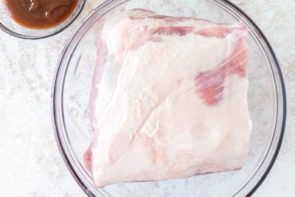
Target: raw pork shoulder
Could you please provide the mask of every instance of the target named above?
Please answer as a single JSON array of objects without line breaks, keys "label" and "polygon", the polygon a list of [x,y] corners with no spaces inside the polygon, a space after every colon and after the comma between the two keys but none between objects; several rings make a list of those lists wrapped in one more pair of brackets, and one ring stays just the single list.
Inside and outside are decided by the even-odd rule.
[{"label": "raw pork shoulder", "polygon": [[85,164],[92,174],[93,179],[98,187],[118,182],[129,181],[141,181],[183,178],[199,174],[237,169],[242,167],[247,157],[251,126],[247,102],[247,94],[248,84],[246,64],[248,60],[245,39],[247,33],[242,24],[216,24],[206,20],[184,17],[174,17],[158,15],[151,11],[135,9],[108,18],[103,27],[99,45],[97,65],[93,82],[91,101],[91,119],[94,135],[92,143],[85,155]]}]

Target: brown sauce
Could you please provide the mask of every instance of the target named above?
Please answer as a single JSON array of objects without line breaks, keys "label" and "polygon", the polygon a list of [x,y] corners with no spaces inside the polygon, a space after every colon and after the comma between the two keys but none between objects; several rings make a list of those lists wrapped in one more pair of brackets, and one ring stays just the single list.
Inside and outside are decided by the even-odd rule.
[{"label": "brown sauce", "polygon": [[64,21],[70,16],[77,6],[78,0],[6,0],[6,4],[11,14],[13,19],[19,24],[28,28],[37,29],[41,29],[50,28],[58,25]]}]

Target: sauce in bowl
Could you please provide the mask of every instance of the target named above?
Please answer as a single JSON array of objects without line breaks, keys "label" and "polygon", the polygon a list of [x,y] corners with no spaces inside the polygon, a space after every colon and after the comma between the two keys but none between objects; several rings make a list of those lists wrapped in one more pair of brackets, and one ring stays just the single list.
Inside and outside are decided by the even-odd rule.
[{"label": "sauce in bowl", "polygon": [[21,25],[33,29],[44,29],[53,27],[58,25],[67,19],[73,12],[77,6],[78,0],[6,0],[6,4],[14,20]]}]

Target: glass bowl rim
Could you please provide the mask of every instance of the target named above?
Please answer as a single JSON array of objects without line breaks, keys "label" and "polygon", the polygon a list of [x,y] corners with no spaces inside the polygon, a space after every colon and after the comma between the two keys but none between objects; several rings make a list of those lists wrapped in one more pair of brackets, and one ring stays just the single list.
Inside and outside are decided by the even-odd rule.
[{"label": "glass bowl rim", "polygon": [[[276,90],[281,89],[280,96],[276,95],[278,97],[277,100],[281,99],[281,104],[277,101],[277,112],[280,107],[282,107],[279,132],[278,138],[275,144],[273,144],[274,133],[273,137],[264,158],[256,172],[258,172],[267,156],[271,157],[268,165],[261,176],[255,182],[252,186],[244,191],[245,196],[251,196],[256,191],[266,178],[275,162],[280,150],[283,140],[285,129],[287,114],[287,103],[286,92],[283,75],[280,66],[279,62],[269,42],[263,33],[253,20],[243,11],[233,3],[227,0],[210,0],[217,4],[222,5],[233,10],[241,16],[251,26],[262,41],[264,45],[263,50],[267,49],[269,56],[272,60],[275,71],[272,72],[278,75],[278,79],[273,79],[277,88],[279,86]],[[74,39],[78,36],[81,36],[81,31],[86,31],[83,33],[86,33],[88,29],[82,29],[88,25],[92,26],[92,23],[86,23],[99,11],[113,2],[128,2],[125,0],[106,0],[90,13],[77,28],[67,42],[61,54],[55,75],[51,95],[52,120],[54,127],[54,131],[58,147],[66,165],[69,170],[76,181],[88,196],[96,196],[86,185],[76,171],[72,163],[73,159],[67,155],[67,151],[64,147],[60,129],[60,121],[58,118],[58,113],[60,113],[60,100],[58,99],[60,86],[64,84],[65,80],[62,70],[65,59],[64,58],[71,55],[67,54],[70,47],[72,47]],[[249,179],[237,192],[233,194],[234,196],[238,194],[250,183],[252,179]],[[271,156],[268,155],[272,145],[275,147]],[[78,42],[75,42],[76,46],[83,37],[80,37]],[[276,124],[278,121],[278,114],[276,117]],[[253,178],[256,174],[256,173],[250,177]],[[67,67],[64,72],[66,74]],[[277,90],[276,94],[278,94]]]},{"label": "glass bowl rim", "polygon": [[[17,38],[28,40],[35,40],[47,38],[58,34],[60,33],[67,28],[79,17],[85,6],[86,2],[86,0],[81,0],[81,2],[79,7],[79,0],[78,3],[79,8],[74,12],[69,21],[64,21],[60,24],[56,26],[59,27],[54,31],[50,33],[46,33],[43,35],[37,36],[39,35],[32,35],[19,33],[10,29],[0,21],[0,30],[1,30],[6,33]],[[32,31],[37,31],[40,29],[36,29]],[[51,28],[47,29],[50,30]],[[46,30],[45,28],[44,30]]]}]

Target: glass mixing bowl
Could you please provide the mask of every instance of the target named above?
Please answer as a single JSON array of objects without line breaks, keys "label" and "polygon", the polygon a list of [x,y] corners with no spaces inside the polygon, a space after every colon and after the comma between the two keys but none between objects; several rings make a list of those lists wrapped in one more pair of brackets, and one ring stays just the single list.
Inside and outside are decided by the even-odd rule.
[{"label": "glass mixing bowl", "polygon": [[54,27],[46,29],[30,29],[23,26],[14,21],[14,20],[11,16],[10,12],[7,7],[5,1],[0,1],[0,30],[1,30],[13,36],[24,39],[39,39],[49,37],[55,35],[59,33],[69,26],[79,15],[83,9],[83,8],[85,4],[86,0],[78,0],[77,6],[76,7],[70,16],[64,21],[58,25]]},{"label": "glass mixing bowl", "polygon": [[[264,35],[250,18],[238,8],[229,2],[224,0],[115,0],[108,1],[97,7],[71,38],[67,44],[61,56],[55,80],[52,94],[53,120],[55,128],[57,141],[65,161],[72,174],[81,187],[89,196],[132,197],[170,196],[175,197],[183,195],[187,197],[204,196],[244,196],[252,194],[259,186],[266,177],[276,158],[282,141],[286,117],[286,100],[284,84],[279,65],[274,53]],[[100,35],[101,25],[108,16],[120,11],[133,8],[141,8],[153,10],[160,14],[179,16],[190,16],[207,19],[219,23],[230,23],[242,21],[250,33],[247,39],[249,51],[249,90],[248,97],[250,114],[253,122],[253,127],[250,145],[250,151],[248,159],[245,165],[241,170],[196,176],[185,179],[148,182],[120,183],[108,186],[102,189],[96,188],[91,178],[83,164],[83,155],[90,143],[92,134],[89,118],[89,98],[92,80],[97,58],[97,42]]]}]

